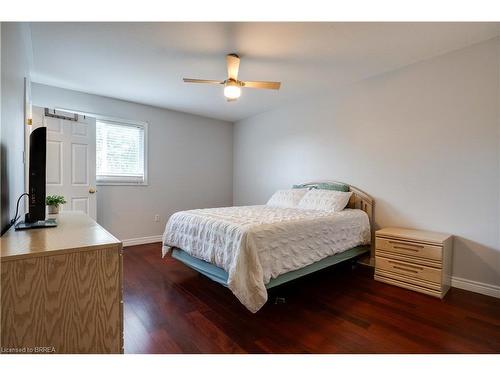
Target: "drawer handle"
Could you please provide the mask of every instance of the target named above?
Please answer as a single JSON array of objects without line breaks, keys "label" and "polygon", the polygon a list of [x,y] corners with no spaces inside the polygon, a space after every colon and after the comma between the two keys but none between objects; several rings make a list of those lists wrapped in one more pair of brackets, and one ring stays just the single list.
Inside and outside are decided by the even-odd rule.
[{"label": "drawer handle", "polygon": [[411,246],[422,249],[423,248],[425,247],[422,245],[415,244],[405,243],[394,241],[387,241],[391,244],[403,245],[407,246]]},{"label": "drawer handle", "polygon": [[422,267],[406,264],[401,263],[394,261],[387,261],[390,263],[405,267],[411,268],[422,271],[423,269]]},{"label": "drawer handle", "polygon": [[392,266],[395,269],[404,270],[402,271],[411,272],[417,274],[418,274],[418,271],[411,269],[407,269],[402,267],[394,266],[396,265]]},{"label": "drawer handle", "polygon": [[393,246],[394,249],[408,250],[416,252],[418,252],[421,250],[419,249],[412,248],[401,246]]}]

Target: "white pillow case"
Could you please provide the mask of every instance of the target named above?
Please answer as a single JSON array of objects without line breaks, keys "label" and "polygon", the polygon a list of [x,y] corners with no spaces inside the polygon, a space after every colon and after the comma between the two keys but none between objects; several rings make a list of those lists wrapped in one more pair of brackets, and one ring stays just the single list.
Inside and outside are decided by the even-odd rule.
[{"label": "white pillow case", "polygon": [[288,189],[286,190],[279,190],[275,192],[269,200],[266,205],[274,207],[291,208],[296,208],[297,206],[308,190],[306,189]]},{"label": "white pillow case", "polygon": [[352,192],[343,192],[330,190],[312,189],[306,193],[299,203],[297,207],[304,209],[320,210],[337,212],[343,210],[347,205],[352,194]]}]

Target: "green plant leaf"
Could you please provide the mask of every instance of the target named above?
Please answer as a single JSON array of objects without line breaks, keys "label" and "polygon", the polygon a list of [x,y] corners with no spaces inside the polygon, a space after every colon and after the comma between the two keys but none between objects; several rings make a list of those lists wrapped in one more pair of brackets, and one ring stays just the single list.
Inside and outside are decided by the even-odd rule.
[{"label": "green plant leaf", "polygon": [[56,195],[46,196],[46,205],[55,206],[57,206],[61,204],[65,204],[66,202],[64,196]]}]

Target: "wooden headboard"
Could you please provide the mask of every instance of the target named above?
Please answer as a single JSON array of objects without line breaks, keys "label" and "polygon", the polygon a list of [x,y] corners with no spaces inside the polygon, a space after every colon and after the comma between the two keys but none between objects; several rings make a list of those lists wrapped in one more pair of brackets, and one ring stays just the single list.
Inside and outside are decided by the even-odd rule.
[{"label": "wooden headboard", "polygon": [[347,206],[349,208],[360,209],[367,213],[370,222],[371,232],[371,245],[372,243],[371,258],[375,257],[374,256],[374,240],[375,242],[374,233],[374,201],[372,197],[366,193],[359,189],[347,183],[329,180],[322,181],[308,182],[300,185],[305,187],[310,186],[321,184],[341,184],[348,185],[351,192],[353,193]]}]

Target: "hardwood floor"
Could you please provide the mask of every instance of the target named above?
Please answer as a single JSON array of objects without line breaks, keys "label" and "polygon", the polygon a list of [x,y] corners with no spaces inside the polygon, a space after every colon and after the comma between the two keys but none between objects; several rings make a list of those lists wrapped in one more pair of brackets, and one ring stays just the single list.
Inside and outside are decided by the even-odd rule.
[{"label": "hardwood floor", "polygon": [[[500,299],[452,288],[443,301],[435,298],[374,281],[371,270],[363,267],[352,270],[350,264],[342,264],[271,290],[268,303],[256,314],[249,313],[227,289],[200,275],[169,256],[161,259],[161,247],[159,243],[124,248],[124,324],[126,353],[500,353]],[[276,297],[286,297],[286,304],[275,304]]]}]

